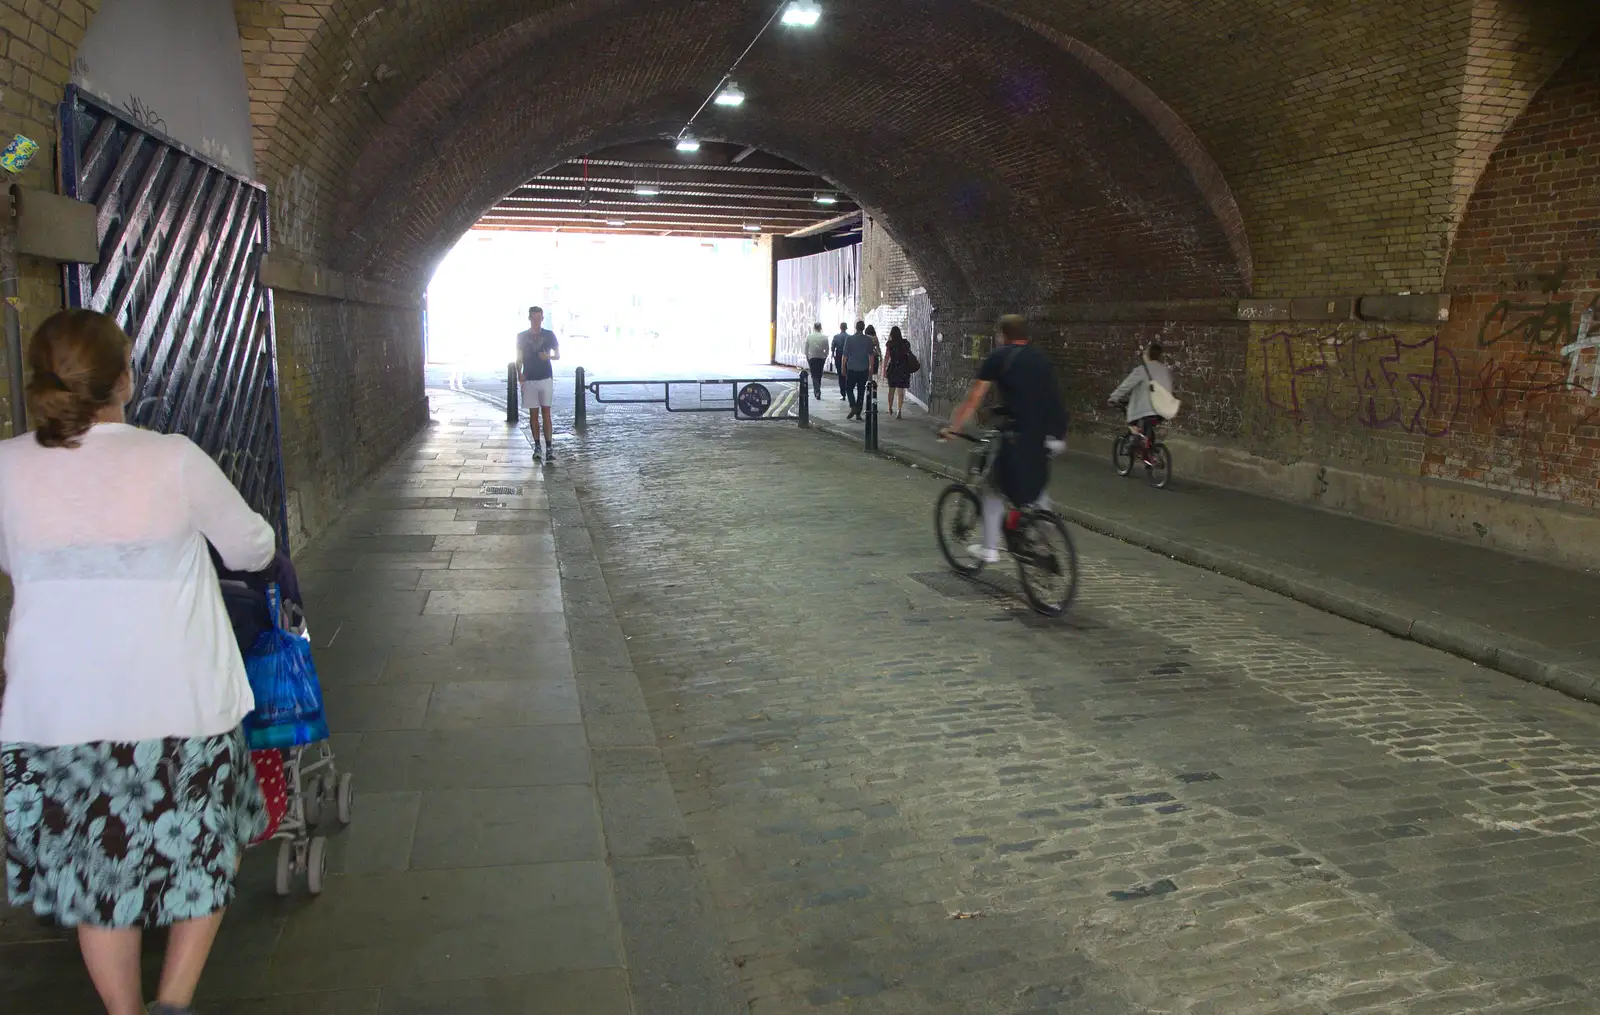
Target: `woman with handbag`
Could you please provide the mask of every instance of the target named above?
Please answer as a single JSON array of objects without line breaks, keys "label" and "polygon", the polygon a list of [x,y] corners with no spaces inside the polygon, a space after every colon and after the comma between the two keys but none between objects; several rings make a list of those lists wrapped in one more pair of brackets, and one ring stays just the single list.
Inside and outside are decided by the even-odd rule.
[{"label": "woman with handbag", "polygon": [[1129,430],[1133,436],[1135,450],[1149,446],[1153,440],[1155,427],[1158,423],[1175,417],[1181,404],[1173,395],[1173,375],[1163,359],[1164,351],[1160,342],[1151,342],[1143,352],[1140,365],[1136,366],[1110,396],[1109,404],[1116,405],[1126,401],[1126,418]]},{"label": "woman with handbag", "polygon": [[207,455],[185,437],[144,431],[125,424],[123,410],[133,393],[129,339],[110,317],[82,309],[52,315],[30,340],[26,397],[37,431],[0,442],[0,566],[13,578],[15,593],[5,652],[6,688],[0,711],[0,776],[3,781],[8,894],[10,902],[76,931],[86,966],[109,1015],[138,1015],[146,1011],[140,975],[141,932],[146,926],[170,929],[154,1013],[187,1012],[233,888],[244,846],[265,827],[265,808],[240,723],[254,703],[206,547],[208,539],[231,568],[257,571],[273,560],[275,536]]},{"label": "woman with handbag", "polygon": [[890,335],[885,348],[884,375],[889,390],[888,411],[897,418],[902,418],[905,399],[912,375],[920,369],[920,364],[912,351],[909,341],[904,338],[900,327],[891,327]]}]

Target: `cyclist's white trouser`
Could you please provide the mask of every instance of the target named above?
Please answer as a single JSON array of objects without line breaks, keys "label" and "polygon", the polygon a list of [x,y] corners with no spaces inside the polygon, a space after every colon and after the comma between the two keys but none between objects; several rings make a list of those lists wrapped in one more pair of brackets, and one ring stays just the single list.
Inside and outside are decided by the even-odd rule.
[{"label": "cyclist's white trouser", "polygon": [[[1006,501],[1000,493],[990,487],[984,490],[982,498],[983,530],[983,545],[986,550],[997,550],[1000,544],[1002,527],[1006,509]],[[1050,501],[1047,493],[1043,493],[1029,506],[1044,510],[1050,509]]]}]

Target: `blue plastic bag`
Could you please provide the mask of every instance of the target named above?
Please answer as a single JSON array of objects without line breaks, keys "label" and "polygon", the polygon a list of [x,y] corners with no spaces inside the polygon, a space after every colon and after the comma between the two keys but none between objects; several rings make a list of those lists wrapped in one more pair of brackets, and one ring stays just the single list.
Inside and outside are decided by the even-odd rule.
[{"label": "blue plastic bag", "polygon": [[245,655],[245,664],[256,707],[245,719],[244,727],[251,750],[294,747],[326,740],[329,735],[320,687],[312,657],[309,639],[283,629],[281,594],[277,584],[268,586],[268,605],[273,627],[263,633]]}]

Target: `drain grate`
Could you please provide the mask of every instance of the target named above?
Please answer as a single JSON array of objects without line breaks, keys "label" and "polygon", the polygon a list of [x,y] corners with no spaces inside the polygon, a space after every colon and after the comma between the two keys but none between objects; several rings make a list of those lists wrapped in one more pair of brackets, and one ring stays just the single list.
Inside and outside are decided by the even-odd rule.
[{"label": "drain grate", "polygon": [[483,491],[486,495],[501,496],[514,496],[523,494],[523,488],[519,486],[484,486]]},{"label": "drain grate", "polygon": [[1006,600],[1013,599],[1021,594],[1021,585],[1014,575],[991,569],[987,569],[976,577],[971,577],[949,570],[911,573],[909,577],[928,588],[948,598],[964,600]]}]

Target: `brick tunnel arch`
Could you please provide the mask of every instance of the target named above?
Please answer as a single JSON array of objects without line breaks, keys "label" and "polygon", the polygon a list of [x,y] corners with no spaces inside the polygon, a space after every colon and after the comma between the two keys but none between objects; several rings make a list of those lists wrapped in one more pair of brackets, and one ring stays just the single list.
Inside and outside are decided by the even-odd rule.
[{"label": "brick tunnel arch", "polygon": [[[1103,56],[979,5],[961,0],[912,21],[885,4],[837,5],[816,33],[776,33],[757,48],[737,75],[751,101],[734,114],[712,107],[697,127],[703,138],[747,143],[783,156],[830,178],[869,209],[901,243],[941,307],[987,308],[1060,302],[1242,295],[1250,290],[1250,260],[1237,207],[1209,156],[1164,105]],[[300,164],[298,187],[323,190],[308,229],[305,208],[284,207],[291,245],[354,274],[407,287],[419,287],[450,244],[504,194],[545,168],[608,145],[674,134],[771,10],[727,0],[674,0],[641,8],[611,0],[582,0],[505,19],[420,62],[396,49],[403,37],[376,23],[304,65],[267,147],[277,169]]]}]

